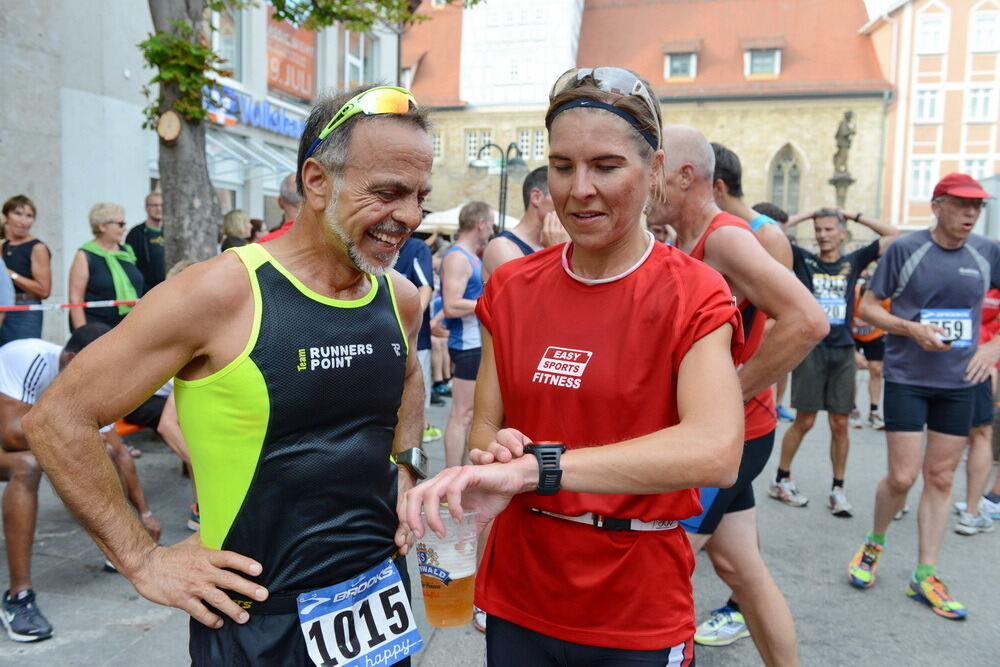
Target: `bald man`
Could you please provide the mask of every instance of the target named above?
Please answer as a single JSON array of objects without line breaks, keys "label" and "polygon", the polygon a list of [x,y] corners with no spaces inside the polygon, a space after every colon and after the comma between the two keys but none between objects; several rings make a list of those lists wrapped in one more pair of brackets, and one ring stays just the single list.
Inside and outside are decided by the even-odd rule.
[{"label": "bald man", "polygon": [[[822,310],[801,283],[768,252],[743,219],[720,210],[713,197],[714,153],[704,136],[691,126],[669,126],[664,130],[665,172],[665,198],[652,206],[652,215],[677,229],[677,248],[719,270],[726,280],[742,313],[746,343],[738,362],[745,404],[745,447],[737,482],[730,489],[703,489],[701,493],[704,514],[682,522],[695,551],[705,547],[717,573],[730,586],[742,606],[732,600],[698,628],[694,641],[707,645],[726,645],[750,633],[766,665],[798,665],[795,625],[783,596],[759,553],[752,481],[763,469],[772,451],[776,424],[771,385],[793,368],[829,330]],[[766,317],[774,318],[774,325],[764,338]]]}]

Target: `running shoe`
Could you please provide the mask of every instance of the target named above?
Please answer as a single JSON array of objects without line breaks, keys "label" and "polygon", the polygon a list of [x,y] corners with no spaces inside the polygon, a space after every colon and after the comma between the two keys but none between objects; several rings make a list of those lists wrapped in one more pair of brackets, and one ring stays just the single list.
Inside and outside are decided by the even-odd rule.
[{"label": "running shoe", "polygon": [[976,516],[962,510],[959,516],[958,522],[955,526],[955,532],[961,535],[972,536],[981,533],[991,532],[994,528],[993,520],[981,513]]},{"label": "running shoe", "polygon": [[452,393],[450,387],[444,383],[436,385],[432,388],[432,392],[437,395],[443,397],[451,397]]},{"label": "running shoe", "polygon": [[103,567],[103,571],[110,573],[117,573],[118,571],[114,564],[107,558],[105,556]]},{"label": "running shoe", "polygon": [[794,482],[791,478],[786,478],[778,482],[771,481],[769,488],[769,496],[793,507],[803,507],[808,504],[809,499],[798,492],[797,488]]},{"label": "running shoe", "polygon": [[441,396],[437,394],[432,392],[430,398],[430,404],[434,406],[442,406],[446,404],[446,400]]},{"label": "running shoe", "polygon": [[885,430],[885,424],[883,418],[879,414],[875,413],[871,413],[869,416],[868,421],[870,427],[875,430]]},{"label": "running shoe", "polygon": [[779,421],[794,422],[794,415],[787,409],[782,405],[778,405],[776,408],[776,415]]},{"label": "running shoe", "polygon": [[885,547],[867,539],[849,563],[848,574],[850,585],[860,588],[869,588],[875,584],[877,564]]},{"label": "running shoe", "polygon": [[440,439],[442,436],[442,432],[438,428],[429,425],[428,427],[423,430],[422,442],[427,443]]},{"label": "running shoe", "polygon": [[979,511],[981,515],[984,515],[993,520],[1000,520],[1000,503],[994,503],[984,496],[980,498],[979,505]]},{"label": "running shoe", "polygon": [[50,638],[54,632],[52,626],[42,614],[36,604],[34,590],[28,589],[19,592],[12,600],[9,596],[9,590],[4,593],[2,603],[0,607],[0,623],[5,629],[10,639],[20,642],[34,642]]},{"label": "running shoe", "polygon": [[828,499],[828,507],[833,515],[839,517],[848,518],[852,517],[852,512],[853,508],[846,498],[843,487],[834,487],[830,493]]},{"label": "running shoe", "polygon": [[853,410],[849,416],[849,423],[852,428],[859,429],[863,427],[863,423],[860,414],[857,410]]},{"label": "running shoe", "polygon": [[698,644],[708,646],[724,646],[729,645],[742,638],[751,636],[742,613],[727,606],[711,611],[710,617],[697,627],[694,641]]},{"label": "running shoe", "polygon": [[894,520],[901,520],[905,514],[909,512],[910,508],[908,504],[904,504],[904,506],[894,515]]},{"label": "running shoe", "polygon": [[473,627],[477,630],[484,633],[486,632],[487,619],[487,615],[485,611],[473,605]]},{"label": "running shoe", "polygon": [[909,597],[926,604],[938,615],[951,620],[964,620],[967,616],[967,609],[960,603],[951,598],[947,586],[940,581],[936,576],[931,576],[919,582],[911,580],[909,587],[906,592]]},{"label": "running shoe", "polygon": [[196,532],[200,530],[200,514],[198,504],[196,503],[190,506],[190,514],[186,524],[189,531]]}]

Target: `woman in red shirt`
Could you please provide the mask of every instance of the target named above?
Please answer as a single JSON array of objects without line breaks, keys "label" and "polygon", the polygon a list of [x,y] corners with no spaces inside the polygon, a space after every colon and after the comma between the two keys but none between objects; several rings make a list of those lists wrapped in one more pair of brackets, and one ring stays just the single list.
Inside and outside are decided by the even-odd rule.
[{"label": "woman in red shirt", "polygon": [[476,605],[487,612],[487,665],[618,665],[654,659],[658,664],[687,665],[693,660],[694,615],[691,580],[694,562],[687,538],[676,522],[701,512],[697,488],[730,485],[736,477],[743,441],[743,405],[731,353],[741,342],[740,320],[726,283],[713,269],[652,238],[640,221],[647,199],[660,195],[663,158],[659,106],[647,83],[626,69],[571,69],[554,85],[546,118],[550,144],[548,185],[558,215],[572,240],[507,263],[492,274],[476,311],[483,326],[483,348],[470,441],[473,465],[449,468],[408,493],[399,512],[404,523],[421,535],[420,511],[426,510],[432,530],[441,531],[437,504],[446,500],[454,514],[476,508],[483,527],[495,517],[477,579]]}]

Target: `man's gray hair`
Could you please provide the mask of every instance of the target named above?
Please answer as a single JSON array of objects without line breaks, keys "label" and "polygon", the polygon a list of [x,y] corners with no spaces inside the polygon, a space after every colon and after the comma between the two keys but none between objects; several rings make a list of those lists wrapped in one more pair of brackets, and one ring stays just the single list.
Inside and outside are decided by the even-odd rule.
[{"label": "man's gray hair", "polygon": [[288,205],[293,206],[300,206],[302,198],[297,189],[296,184],[296,175],[290,172],[281,182],[279,193],[280,198]]},{"label": "man's gray hair", "polygon": [[820,218],[833,217],[837,218],[840,226],[845,229],[847,228],[847,221],[843,213],[835,209],[824,207],[815,212],[813,219],[815,220]]},{"label": "man's gray hair", "polygon": [[[334,179],[339,179],[347,162],[347,146],[356,123],[377,121],[385,117],[397,118],[411,123],[425,132],[430,132],[430,124],[425,111],[412,108],[405,114],[394,114],[390,116],[367,116],[362,113],[356,114],[342,124],[316,147],[311,156],[325,168]],[[300,142],[297,165],[297,191],[301,197],[304,193],[301,175],[306,153],[323,129],[340,109],[350,100],[365,91],[380,85],[369,84],[338,94],[323,94],[312,109],[306,123]]]}]

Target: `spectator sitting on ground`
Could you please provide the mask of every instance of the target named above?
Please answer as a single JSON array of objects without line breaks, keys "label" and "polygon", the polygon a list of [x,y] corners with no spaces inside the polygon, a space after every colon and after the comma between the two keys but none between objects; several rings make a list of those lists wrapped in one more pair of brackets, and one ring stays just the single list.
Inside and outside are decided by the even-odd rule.
[{"label": "spectator sitting on ground", "polygon": [[[121,244],[125,226],[125,214],[122,206],[112,203],[98,203],[93,206],[89,215],[89,221],[94,240],[85,243],[76,253],[69,272],[69,298],[72,303],[109,300],[124,301],[135,301],[144,291],[144,280],[136,264],[136,257],[131,247]],[[100,322],[114,328],[131,310],[132,306],[121,305],[117,306],[79,309],[70,309],[70,329],[74,330],[88,323]]]},{"label": "spectator sitting on ground", "polygon": [[248,244],[248,240],[252,232],[251,220],[249,216],[245,211],[238,209],[234,209],[226,214],[224,218],[223,231],[223,238],[220,250],[224,251],[230,248],[243,246]]},{"label": "spectator sitting on ground", "polygon": [[[111,329],[106,324],[95,323],[77,328],[64,348],[37,338],[20,339],[0,347],[0,477],[8,481],[3,494],[3,516],[10,584],[0,606],[0,621],[12,640],[22,642],[38,641],[52,637],[52,626],[41,613],[36,603],[30,574],[31,556],[38,506],[38,489],[42,471],[30,449],[21,425],[22,419],[60,371],[85,347]],[[146,503],[133,461],[111,425],[102,429],[110,456],[115,464],[126,494],[155,541],[159,539],[160,527]]]}]

